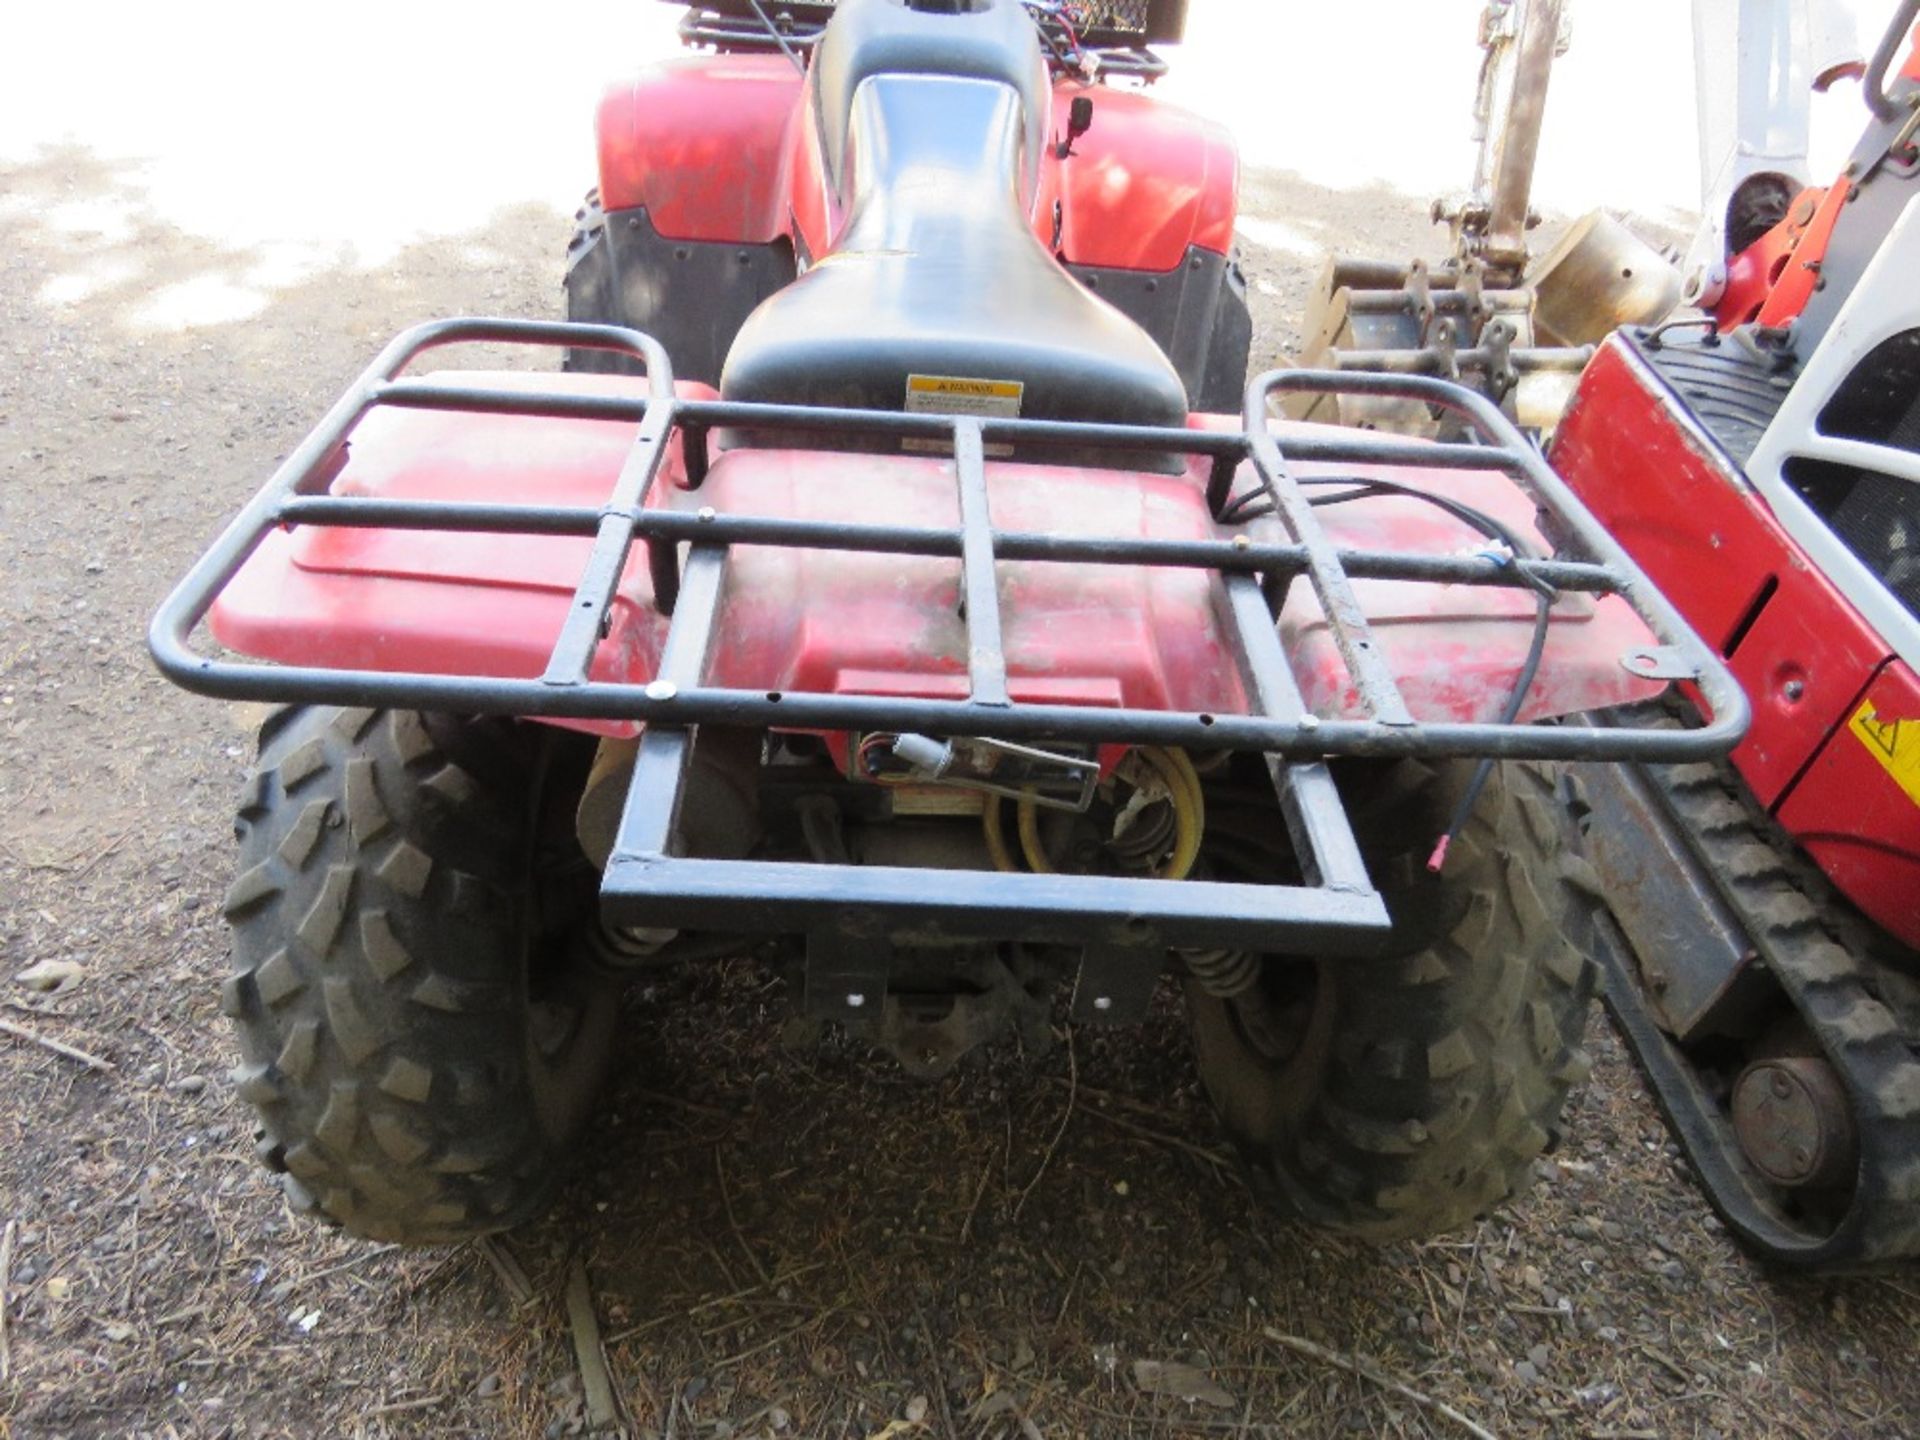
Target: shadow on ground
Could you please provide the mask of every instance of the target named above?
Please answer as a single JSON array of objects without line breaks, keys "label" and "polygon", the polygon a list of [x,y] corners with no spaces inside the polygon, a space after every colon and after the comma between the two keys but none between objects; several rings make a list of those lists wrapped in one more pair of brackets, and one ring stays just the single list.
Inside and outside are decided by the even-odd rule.
[{"label": "shadow on ground", "polygon": [[[12,1035],[0,1041],[0,1219],[18,1222],[7,1302],[12,1369],[0,1423],[23,1435],[576,1434],[583,1422],[579,1370],[559,1291],[575,1263],[588,1274],[620,1401],[636,1431],[690,1435],[1083,1435],[1459,1433],[1440,1411],[1274,1342],[1269,1331],[1361,1355],[1502,1435],[1900,1435],[1915,1429],[1914,1299],[1904,1278],[1788,1283],[1760,1275],[1709,1219],[1611,1032],[1595,1023],[1598,1071],[1532,1201],[1460,1238],[1375,1250],[1281,1224],[1253,1203],[1198,1094],[1172,994],[1140,1031],[1067,1035],[1044,1056],[1003,1049],[929,1087],[832,1038],[786,1045],[782,990],[746,961],[642,982],[627,1000],[622,1072],[552,1216],[488,1249],[394,1253],[291,1221],[253,1159],[250,1123],[223,1078],[232,1055],[218,1006],[230,801],[248,757],[247,717],[176,693],[150,672],[139,634],[166,587],[392,331],[444,313],[555,314],[566,221],[540,209],[504,210],[478,232],[419,245],[377,271],[225,249],[152,216],[127,171],[72,149],[0,176],[0,955],[9,977],[38,959],[78,962],[79,985],[52,998],[6,984],[9,1022],[100,1058],[98,1068]],[[1251,176],[1248,239],[1264,361],[1282,356],[1324,250],[1435,253],[1422,200]],[[1185,1398],[1141,1388],[1135,1360],[1201,1366],[1218,1387]]]}]

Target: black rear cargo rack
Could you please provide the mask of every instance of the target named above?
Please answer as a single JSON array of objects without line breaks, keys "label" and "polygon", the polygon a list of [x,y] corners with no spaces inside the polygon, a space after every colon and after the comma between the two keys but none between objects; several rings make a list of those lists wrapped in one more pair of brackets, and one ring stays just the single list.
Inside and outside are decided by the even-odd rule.
[{"label": "black rear cargo rack", "polygon": [[[1498,410],[1462,386],[1417,376],[1278,371],[1249,385],[1241,431],[1205,431],[735,403],[676,398],[668,356],[651,337],[617,327],[463,318],[416,327],[393,340],[187,574],[153,618],[148,641],[162,672],[187,689],[219,698],[639,722],[646,726],[601,899],[610,923],[655,928],[800,932],[841,958],[882,947],[893,932],[1078,944],[1092,959],[1203,944],[1336,954],[1365,951],[1388,926],[1325,761],[1343,755],[1673,761],[1724,755],[1747,729],[1749,706],[1732,676]],[[671,852],[696,726],[710,724],[798,730],[887,732],[1005,740],[1146,744],[1265,752],[1305,883],[1296,886],[945,871],[934,886],[920,869],[692,859]],[[189,638],[267,534],[289,524],[594,537],[567,619],[539,679],[423,674],[268,664],[196,653]],[[1418,722],[1409,712],[1350,585],[1358,577],[1622,595],[1655,635],[1645,673],[1692,681],[1712,718],[1696,730]],[[732,544],[950,557],[961,562],[971,692],[964,701],[736,690],[705,683]],[[1011,560],[1201,568],[1221,575],[1218,605],[1256,714],[1203,714],[1015,702],[1008,693],[994,565]],[[378,406],[639,422],[639,432],[605,504],[599,507],[396,500],[314,493],[342,441]],[[691,482],[704,479],[710,433],[722,427],[806,436],[811,445],[898,438],[951,445],[960,504],[958,528],[889,526],[647,507],[672,436],[679,431]],[[999,530],[988,515],[985,447],[1018,444],[1021,450],[1208,458],[1208,500],[1219,515],[1237,470],[1248,463],[1273,499],[1290,543],[1110,538]],[[1504,472],[1537,502],[1569,558],[1347,550],[1329,543],[1287,460]],[[424,351],[473,342],[618,349],[645,364],[645,398],[516,389],[400,379]],[[1473,443],[1428,443],[1349,431],[1277,440],[1266,423],[1269,396],[1291,391],[1412,397],[1451,412],[1475,434]],[[1324,720],[1307,713],[1275,624],[1276,595],[1298,576],[1314,587],[1366,717]],[[645,546],[657,604],[672,615],[658,675],[645,685],[588,678],[604,622],[635,543]]]},{"label": "black rear cargo rack", "polygon": [[[1096,58],[1099,73],[1151,81],[1165,75],[1166,63],[1148,47],[1155,43],[1179,43],[1185,31],[1187,0],[1103,0],[1085,7],[1088,18],[1069,34],[1052,12],[1053,5],[1036,0],[1028,6],[1040,30],[1051,67],[1073,69],[1088,57]],[[678,31],[683,44],[731,53],[783,53],[797,62],[818,41],[839,0],[669,0],[687,6]]]}]

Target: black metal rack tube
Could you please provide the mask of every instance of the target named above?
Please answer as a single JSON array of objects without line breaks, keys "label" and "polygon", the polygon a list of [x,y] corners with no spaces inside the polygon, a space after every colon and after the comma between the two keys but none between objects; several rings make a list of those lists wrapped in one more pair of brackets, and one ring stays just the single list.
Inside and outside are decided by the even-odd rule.
[{"label": "black metal rack tube", "polygon": [[[650,724],[641,737],[615,843],[617,853],[666,856],[671,850],[695,739],[694,729],[684,725]],[[667,637],[653,689],[698,685],[703,678],[714,641],[723,594],[727,552],[717,545],[694,546],[688,557],[681,599]]]},{"label": "black metal rack tube", "polygon": [[962,593],[971,704],[999,708],[1010,704],[995,563],[995,539],[990,517],[983,444],[978,422],[969,418],[953,422],[952,436],[961,519],[962,567]]},{"label": "black metal rack tube", "polygon": [[1704,643],[1627,552],[1491,401],[1467,388],[1429,377],[1314,371],[1274,371],[1255,383],[1268,396],[1279,393],[1347,393],[1421,400],[1461,415],[1487,442],[1487,452],[1501,457],[1497,467],[1569,532],[1585,557],[1597,561],[1617,577],[1616,589],[1652,631],[1661,645],[1680,651],[1713,718],[1705,728],[1684,733],[1695,736],[1711,734],[1729,747],[1745,734],[1751,719],[1750,702],[1720,656]]},{"label": "black metal rack tube", "polygon": [[[652,509],[635,514],[636,533],[650,538],[958,558],[964,551],[961,532],[931,527],[893,526]],[[278,510],[280,523],[435,531],[578,535],[596,535],[605,511],[599,508],[402,500],[379,497],[296,496]],[[1199,568],[1290,577],[1305,570],[1308,556],[1302,545],[1255,542],[1250,539],[1182,541],[995,531],[993,545],[996,560]],[[1394,579],[1501,588],[1527,588],[1529,575],[1564,591],[1611,594],[1618,579],[1603,566],[1579,562],[1473,555],[1426,555],[1340,548],[1333,553],[1348,577]]]}]

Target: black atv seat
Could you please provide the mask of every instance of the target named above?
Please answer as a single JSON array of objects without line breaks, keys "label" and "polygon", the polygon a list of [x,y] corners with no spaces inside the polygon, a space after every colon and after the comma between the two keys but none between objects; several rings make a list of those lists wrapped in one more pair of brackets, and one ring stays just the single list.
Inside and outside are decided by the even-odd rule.
[{"label": "black atv seat", "polygon": [[[912,9],[901,0],[847,0],[816,48],[811,86],[830,160],[834,153],[832,116],[845,95],[844,174],[838,184],[848,218],[834,249],[750,314],[733,343],[721,376],[726,400],[1012,415],[1030,418],[1168,425],[1184,424],[1188,398],[1172,364],[1145,331],[1084,288],[1058,263],[1028,225],[1037,145],[1044,143],[1050,96],[1037,36],[1019,0],[918,0],[976,7],[961,14]],[[953,380],[986,382],[986,388],[968,396]]]},{"label": "black atv seat", "polygon": [[1024,182],[1031,183],[1045,139],[1050,107],[1049,74],[1032,20],[1020,0],[845,0],[816,46],[809,78],[809,100],[813,106],[829,177],[844,202],[851,199],[845,188],[847,151],[855,95],[864,81],[876,75],[938,75],[997,81],[1018,91],[1027,129]]}]

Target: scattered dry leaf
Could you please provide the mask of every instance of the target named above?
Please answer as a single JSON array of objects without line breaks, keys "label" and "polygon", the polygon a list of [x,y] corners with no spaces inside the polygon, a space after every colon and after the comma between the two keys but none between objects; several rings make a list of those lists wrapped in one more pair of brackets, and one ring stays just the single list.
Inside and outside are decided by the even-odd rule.
[{"label": "scattered dry leaf", "polygon": [[1218,1408],[1233,1408],[1237,1403],[1235,1397],[1199,1368],[1185,1363],[1139,1359],[1133,1362],[1132,1371],[1135,1384],[1142,1392],[1173,1397],[1190,1403]]}]

